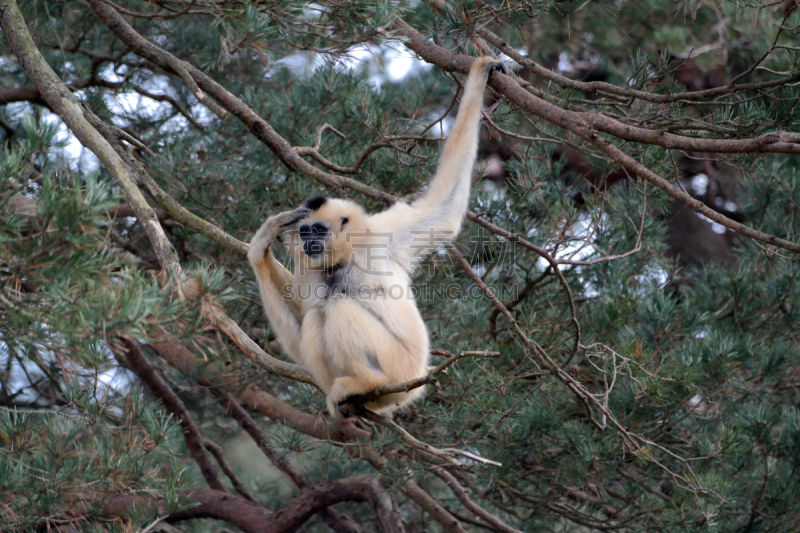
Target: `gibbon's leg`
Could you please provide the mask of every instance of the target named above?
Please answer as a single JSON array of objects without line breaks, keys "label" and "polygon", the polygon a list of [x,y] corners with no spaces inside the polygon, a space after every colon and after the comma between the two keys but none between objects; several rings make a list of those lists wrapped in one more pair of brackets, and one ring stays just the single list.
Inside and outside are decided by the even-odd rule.
[{"label": "gibbon's leg", "polygon": [[265,312],[276,334],[278,341],[288,354],[298,362],[303,363],[299,347],[302,318],[300,305],[295,298],[288,298],[284,290],[290,280],[281,264],[276,260],[270,247],[273,240],[281,233],[291,228],[300,220],[308,215],[310,211],[304,208],[300,208],[293,211],[282,213],[269,218],[256,233],[251,242],[248,253],[248,259],[256,275]]},{"label": "gibbon's leg", "polygon": [[346,417],[350,415],[347,409],[341,407],[348,397],[391,383],[380,362],[397,350],[396,343],[386,332],[381,323],[357,302],[351,301],[329,302],[325,315],[325,340],[328,352],[327,363],[331,368],[334,379],[327,395],[328,412],[335,415],[337,411]]},{"label": "gibbon's leg", "polygon": [[[341,413],[347,417],[346,408],[351,399],[357,399],[359,395],[383,385],[408,381],[424,374],[427,360],[427,342],[413,348],[407,345],[408,339],[403,340],[390,332],[380,318],[357,301],[346,300],[330,303],[325,311],[324,330],[326,353],[324,363],[329,369],[329,375],[334,376],[331,385],[326,389],[328,408],[331,414]],[[405,403],[422,394],[421,389],[413,394],[404,393],[383,397],[364,406],[368,409],[379,411]]]}]

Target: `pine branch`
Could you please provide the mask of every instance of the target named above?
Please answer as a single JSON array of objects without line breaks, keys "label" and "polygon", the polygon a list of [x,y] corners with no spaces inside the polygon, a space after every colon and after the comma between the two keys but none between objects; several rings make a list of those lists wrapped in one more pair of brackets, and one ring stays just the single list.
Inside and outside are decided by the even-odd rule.
[{"label": "pine branch", "polygon": [[257,503],[256,499],[252,495],[244,485],[227,460],[221,447],[210,439],[203,438],[202,442],[207,451],[213,455],[222,470],[228,478],[236,491],[244,498],[250,502]]},{"label": "pine branch", "polygon": [[[556,73],[537,63],[514,48],[500,37],[492,32],[484,26],[476,27],[476,34],[487,41],[520,65],[535,74],[562,87],[594,95],[608,94],[626,98],[635,98],[649,102],[665,104],[675,102],[703,102],[715,97],[733,94],[748,91],[756,91],[786,85],[800,80],[800,72],[796,72],[791,75],[765,82],[753,83],[736,85],[734,80],[728,85],[705,90],[664,94],[654,93],[623,87],[600,81],[585,82],[569,78]],[[446,10],[453,16],[458,16],[451,7],[442,0],[425,0],[425,2],[435,10],[440,12]]]},{"label": "pine branch", "polygon": [[[306,161],[294,150],[288,142],[273,129],[271,125],[235,96],[203,72],[189,64],[181,62],[186,72],[197,84],[199,89],[212,97],[228,111],[235,116],[262,142],[269,147],[282,162],[291,169],[296,169],[318,181],[336,190],[346,187],[389,203],[394,203],[395,199],[389,194],[380,192],[354,179],[324,172]],[[173,55],[148,41],[126,22],[119,12],[99,0],[89,0],[90,6],[116,36],[139,56],[170,72],[177,59]]]},{"label": "pine branch", "polygon": [[45,100],[66,124],[82,144],[91,150],[105,166],[118,182],[128,202],[133,208],[151,242],[163,268],[169,272],[180,273],[180,268],[176,253],[159,222],[157,217],[134,182],[131,171],[107,140],[89,123],[90,119],[99,120],[94,114],[84,108],[77,99],[50,67],[37,48],[31,36],[14,0],[0,0],[0,23],[6,37],[24,69],[36,85]]},{"label": "pine branch", "polygon": [[221,480],[216,469],[206,449],[205,440],[195,423],[191,415],[182,402],[162,378],[158,374],[155,368],[147,361],[136,340],[127,335],[120,335],[119,339],[123,342],[125,350],[120,350],[122,356],[127,360],[134,373],[143,381],[169,412],[173,415],[184,430],[184,439],[188,448],[206,481],[212,489],[227,493],[227,489]]},{"label": "pine branch", "polygon": [[376,413],[360,407],[355,409],[356,414],[390,430],[395,433],[407,444],[413,448],[417,449],[459,468],[464,467],[465,463],[457,459],[456,456],[463,457],[479,463],[495,466],[502,466],[502,463],[497,462],[460,449],[452,448],[448,448],[440,449],[418,440],[400,426],[393,421]]},{"label": "pine branch", "polygon": [[281,376],[312,385],[316,385],[311,375],[302,367],[298,365],[282,361],[273,357],[260,348],[222,309],[210,303],[204,302],[202,310],[203,316],[209,321],[211,325],[219,329],[233,341],[245,355],[269,373]]},{"label": "pine branch", "polygon": [[[685,193],[595,133],[599,131],[609,133],[621,139],[697,152],[760,153],[767,152],[800,154],[800,134],[777,132],[767,134],[755,139],[740,140],[691,138],[635,127],[596,113],[579,113],[562,109],[535,96],[523,88],[509,76],[498,74],[489,81],[490,85],[513,102],[554,124],[569,130],[604,152],[634,175],[646,180],[702,215],[745,236],[800,253],[800,244],[760,232],[726,217]],[[297,169],[314,179],[335,189],[346,187],[373,198],[390,203],[395,200],[392,196],[349,178],[324,172],[305,161],[273,128],[240,100],[196,68],[189,66],[187,70],[204,90],[236,116],[290,168]],[[118,12],[97,0],[90,0],[92,7],[116,35],[139,55],[164,68],[168,68],[174,57],[146,40],[124,21]],[[398,19],[392,28],[409,39],[405,45],[428,61],[448,71],[467,72],[473,58],[456,55],[432,43],[403,21]]]},{"label": "pine branch", "polygon": [[213,224],[192,213],[163,190],[147,172],[139,173],[140,183],[157,204],[161,206],[171,218],[202,235],[206,236],[234,253],[241,258],[245,258],[248,250],[248,245],[240,241]]},{"label": "pine branch", "polygon": [[[488,84],[512,102],[555,125],[571,132],[598,148],[632,174],[649,182],[702,215],[742,235],[795,252],[800,253],[800,243],[796,243],[764,233],[732,220],[692,197],[631,157],[606,139],[596,133],[607,133],[624,140],[695,152],[752,153],[783,153],[800,154],[800,133],[772,132],[753,139],[736,140],[726,139],[705,139],[691,138],[632,126],[598,113],[576,112],[563,109],[541,99],[527,91],[511,76],[498,73],[489,80]],[[405,22],[400,19],[393,24],[393,29],[406,38],[405,45],[428,62],[436,65],[447,71],[466,73],[474,59],[466,56],[460,56],[448,51],[425,38]]]},{"label": "pine branch", "polygon": [[[309,436],[321,440],[332,440],[344,443],[352,442],[366,438],[371,434],[350,424],[335,426],[328,424],[321,418],[302,412],[265,391],[245,386],[239,378],[228,373],[205,378],[197,378],[202,362],[184,345],[176,341],[152,343],[153,348],[169,365],[195,380],[202,387],[223,387],[230,391],[241,391],[239,399],[251,409],[268,418]],[[372,456],[378,457],[377,451]]]},{"label": "pine branch", "polygon": [[414,481],[410,480],[403,485],[402,490],[404,494],[416,503],[436,521],[440,524],[447,533],[466,533],[466,531],[457,519],[452,515],[437,501],[421,488],[414,482]]},{"label": "pine branch", "polygon": [[431,471],[443,481],[448,486],[459,501],[471,512],[477,517],[485,521],[497,530],[506,533],[523,533],[518,529],[510,526],[496,516],[490,513],[473,501],[469,496],[465,488],[459,484],[455,477],[444,469],[440,467],[432,467]]},{"label": "pine branch", "polygon": [[[177,492],[181,501],[196,504],[181,511],[170,513],[164,517],[169,522],[179,522],[192,519],[209,518],[224,521],[248,533],[293,533],[312,516],[320,511],[338,503],[347,501],[368,502],[373,497],[371,484],[356,479],[347,478],[312,485],[302,490],[289,502],[281,508],[274,512],[231,494],[217,490],[201,489],[191,489]],[[103,514],[110,517],[126,517],[134,511],[141,513],[143,509],[155,511],[164,505],[160,501],[132,495],[116,495],[108,498],[102,503]]]},{"label": "pine branch", "polygon": [[[212,393],[226,410],[250,436],[262,452],[297,488],[301,489],[312,486],[312,482],[285,457],[278,454],[270,447],[268,437],[242,406],[230,393],[226,393],[212,389]],[[363,529],[349,517],[340,513],[333,509],[327,508],[320,511],[321,518],[336,531],[343,533],[363,533]]]}]

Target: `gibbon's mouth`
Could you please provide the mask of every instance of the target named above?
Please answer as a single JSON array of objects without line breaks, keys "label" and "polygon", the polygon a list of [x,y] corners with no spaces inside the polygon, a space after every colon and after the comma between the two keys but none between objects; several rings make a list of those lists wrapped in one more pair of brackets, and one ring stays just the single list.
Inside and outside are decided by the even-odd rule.
[{"label": "gibbon's mouth", "polygon": [[299,226],[299,233],[300,237],[303,242],[303,250],[308,256],[313,258],[322,254],[325,250],[325,240],[330,234],[329,228],[323,223],[317,222],[311,225],[306,224]]},{"label": "gibbon's mouth", "polygon": [[303,250],[308,256],[313,258],[319,256],[323,253],[325,248],[324,241],[320,240],[308,240],[303,243]]}]

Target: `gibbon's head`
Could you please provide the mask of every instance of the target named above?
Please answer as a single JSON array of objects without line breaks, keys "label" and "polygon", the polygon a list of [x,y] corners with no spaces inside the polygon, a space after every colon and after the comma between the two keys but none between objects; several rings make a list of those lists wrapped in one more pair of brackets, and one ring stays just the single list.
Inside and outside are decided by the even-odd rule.
[{"label": "gibbon's head", "polygon": [[299,245],[296,254],[296,260],[305,260],[310,267],[333,267],[350,261],[353,255],[353,245],[365,231],[366,215],[362,207],[351,201],[339,199],[330,199],[320,196],[307,199],[303,206],[312,212],[298,223]]}]

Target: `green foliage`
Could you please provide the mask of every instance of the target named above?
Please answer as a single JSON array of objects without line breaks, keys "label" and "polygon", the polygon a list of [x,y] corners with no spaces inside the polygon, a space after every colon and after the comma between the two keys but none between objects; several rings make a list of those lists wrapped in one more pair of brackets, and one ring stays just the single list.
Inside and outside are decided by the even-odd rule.
[{"label": "green foliage", "polygon": [[[98,409],[96,398],[98,389],[77,391],[74,383],[65,382],[65,387],[79,394],[69,398],[69,404],[57,411],[0,408],[0,490],[3,494],[3,511],[0,526],[4,528],[24,529],[37,527],[44,519],[77,520],[104,516],[102,506],[107,495],[119,493],[144,494],[155,491],[163,494],[170,512],[187,507],[186,502],[179,502],[175,491],[186,486],[189,480],[171,452],[178,434],[176,426],[159,407],[148,401],[143,401],[137,389],[131,389],[129,396],[115,395]],[[132,520],[134,524],[144,524],[155,519],[155,509],[142,509]]]}]

